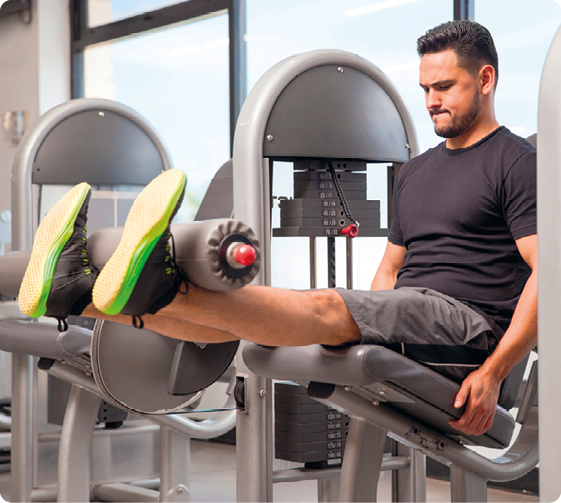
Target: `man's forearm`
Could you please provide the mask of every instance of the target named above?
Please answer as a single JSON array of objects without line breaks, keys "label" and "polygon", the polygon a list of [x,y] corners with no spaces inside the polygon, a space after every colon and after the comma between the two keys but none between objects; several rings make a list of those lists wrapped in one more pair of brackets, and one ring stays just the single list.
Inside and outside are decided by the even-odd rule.
[{"label": "man's forearm", "polygon": [[390,290],[394,288],[396,281],[396,275],[388,273],[382,271],[378,271],[375,276],[372,282],[370,290]]},{"label": "man's forearm", "polygon": [[511,324],[495,350],[482,366],[481,370],[491,372],[502,381],[519,361],[537,345],[537,268],[535,268],[528,280],[524,288],[513,316]]}]

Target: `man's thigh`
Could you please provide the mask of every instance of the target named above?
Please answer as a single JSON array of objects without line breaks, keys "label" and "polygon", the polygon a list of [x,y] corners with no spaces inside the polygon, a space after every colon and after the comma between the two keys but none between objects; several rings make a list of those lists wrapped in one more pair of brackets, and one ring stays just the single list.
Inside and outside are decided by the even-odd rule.
[{"label": "man's thigh", "polygon": [[396,290],[374,291],[360,291],[336,289],[345,302],[362,335],[362,344],[375,344],[385,346],[421,362],[452,379],[460,381],[470,372],[482,364],[494,347],[494,337],[489,323],[483,316],[456,300],[433,290],[421,288],[401,288]]}]

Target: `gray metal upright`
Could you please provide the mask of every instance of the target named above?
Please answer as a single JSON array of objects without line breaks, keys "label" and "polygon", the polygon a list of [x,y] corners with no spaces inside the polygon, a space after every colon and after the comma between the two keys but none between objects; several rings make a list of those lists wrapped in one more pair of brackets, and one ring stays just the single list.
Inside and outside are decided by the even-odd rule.
[{"label": "gray metal upright", "polygon": [[[336,65],[357,70],[374,80],[392,100],[400,114],[406,131],[408,152],[413,157],[418,151],[416,136],[411,118],[401,97],[387,77],[376,67],[359,56],[344,51],[332,50],[318,50],[285,59],[269,70],[256,84],[248,95],[237,122],[233,151],[234,217],[243,221],[253,229],[261,244],[262,256],[261,271],[254,281],[257,284],[270,284],[271,271],[270,246],[271,229],[270,218],[270,169],[268,159],[263,157],[266,126],[271,112],[280,95],[295,78],[307,71],[321,66]],[[238,412],[237,425],[237,501],[272,501],[272,429],[269,417],[271,406],[271,387],[266,380],[251,373],[239,357],[237,371],[248,375],[247,392],[249,413]]]},{"label": "gray metal upright", "polygon": [[[157,134],[146,120],[124,105],[106,100],[84,100],[72,100],[46,113],[27,131],[16,150],[12,170],[12,186],[11,190],[12,202],[12,251],[30,250],[33,242],[34,224],[34,202],[32,184],[32,174],[38,153],[50,133],[72,115],[99,110],[125,116],[149,136],[155,147],[161,154],[163,165],[167,170],[171,165],[167,151]],[[32,356],[14,354],[12,361],[12,432],[11,465],[12,471],[11,492],[12,502],[30,502],[33,486],[33,448],[35,432],[34,427],[35,412],[34,407],[34,377],[36,372]],[[67,183],[74,183],[76,178],[92,175],[87,169],[91,166],[85,161],[83,171],[68,173],[73,179]],[[135,183],[147,183],[145,172]],[[123,177],[131,177],[131,173],[126,173]],[[88,159],[92,165],[94,161]]]},{"label": "gray metal upright", "polygon": [[345,452],[345,460],[342,467],[340,486],[340,500],[347,502],[376,502],[379,476],[387,435],[386,431],[373,425],[358,417],[352,417]]},{"label": "gray metal upright", "polygon": [[58,467],[58,493],[57,502],[87,502],[90,498],[90,446],[101,401],[100,397],[79,386],[73,385],[71,390],[62,430],[59,450]]},{"label": "gray metal upright", "polygon": [[559,427],[559,419],[561,415],[561,401],[558,396],[561,385],[561,367],[558,362],[561,351],[561,338],[559,334],[561,327],[561,238],[561,28],[555,36],[546,59],[540,87],[538,115],[538,242],[539,283],[538,292],[539,380],[539,403],[540,500],[549,502],[558,500],[561,493],[561,479],[558,474],[561,467],[561,433]]},{"label": "gray metal upright", "polygon": [[165,502],[179,501],[184,502],[191,501],[190,486],[190,437],[187,437],[169,428],[162,426],[160,432],[160,461],[161,465],[160,474],[160,501]]}]

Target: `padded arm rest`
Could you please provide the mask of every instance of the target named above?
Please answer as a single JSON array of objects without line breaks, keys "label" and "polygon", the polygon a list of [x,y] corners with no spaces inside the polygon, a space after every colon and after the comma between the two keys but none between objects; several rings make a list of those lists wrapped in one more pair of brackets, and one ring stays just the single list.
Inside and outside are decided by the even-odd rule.
[{"label": "padded arm rest", "polygon": [[[447,424],[449,419],[459,419],[465,409],[455,409],[453,403],[460,386],[421,364],[386,348],[374,345],[362,345],[340,348],[315,345],[300,347],[265,347],[247,343],[242,353],[245,362],[250,370],[260,376],[274,379],[295,381],[300,383],[319,382],[351,387],[353,391],[372,401],[384,403],[452,437],[464,436]],[[490,447],[504,447],[508,445],[514,429],[514,418],[499,405],[492,428],[483,436],[464,438],[467,442]]]},{"label": "padded arm rest", "polygon": [[84,354],[90,354],[92,331],[72,325],[66,332],[59,332],[57,325],[19,320],[2,320],[0,324],[0,349],[4,351],[54,359],[63,360]]},{"label": "padded arm rest", "polygon": [[[275,379],[298,381],[313,381],[344,385],[365,385],[379,380],[376,376],[372,376],[365,368],[365,360],[369,349],[376,348],[385,349],[378,346],[362,345],[332,348],[318,345],[313,345],[297,347],[268,347],[250,343],[245,345],[243,351],[244,360],[253,373],[263,377]],[[353,364],[349,365],[350,360]]]}]

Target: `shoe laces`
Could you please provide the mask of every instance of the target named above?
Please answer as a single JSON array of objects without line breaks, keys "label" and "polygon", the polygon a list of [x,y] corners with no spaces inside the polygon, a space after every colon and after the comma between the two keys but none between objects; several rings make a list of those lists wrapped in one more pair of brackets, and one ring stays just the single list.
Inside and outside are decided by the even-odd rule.
[{"label": "shoe laces", "polygon": [[90,265],[90,261],[88,256],[87,245],[87,239],[86,235],[87,231],[86,226],[84,226],[83,231],[84,235],[82,238],[83,246],[81,251],[82,257],[82,264],[86,267],[84,270],[85,274],[91,274],[92,271],[90,267],[87,267],[88,266]]},{"label": "shoe laces", "polygon": [[132,324],[134,328],[143,329],[144,327],[144,321],[143,321],[141,316],[136,315],[132,315]]},{"label": "shoe laces", "polygon": [[58,331],[60,332],[64,332],[68,330],[69,326],[65,318],[59,317],[57,317],[58,325]]},{"label": "shoe laces", "polygon": [[[175,245],[175,241],[172,233],[168,231],[168,239],[170,239],[172,244],[171,248],[172,254],[168,255],[165,259],[171,261],[172,267],[177,273],[181,281],[180,287],[177,292],[183,295],[187,295],[189,290],[188,281],[187,277],[183,270],[178,266],[175,258],[176,256]],[[181,291],[181,285],[185,284],[185,291]],[[169,243],[167,246],[169,252]]]},{"label": "shoe laces", "polygon": [[[170,264],[170,266],[166,268],[166,273],[171,274],[176,273],[181,281],[180,286],[177,292],[185,296],[188,292],[188,282],[186,274],[183,271],[177,264],[175,258],[176,254],[175,247],[175,241],[173,235],[170,231],[167,231],[166,236],[167,240],[171,242],[171,247],[169,243],[165,245],[167,253],[163,261]],[[141,316],[137,315],[131,315],[132,319],[132,326],[139,329],[144,329],[144,322]],[[185,291],[181,291],[181,285],[185,283]]]}]

